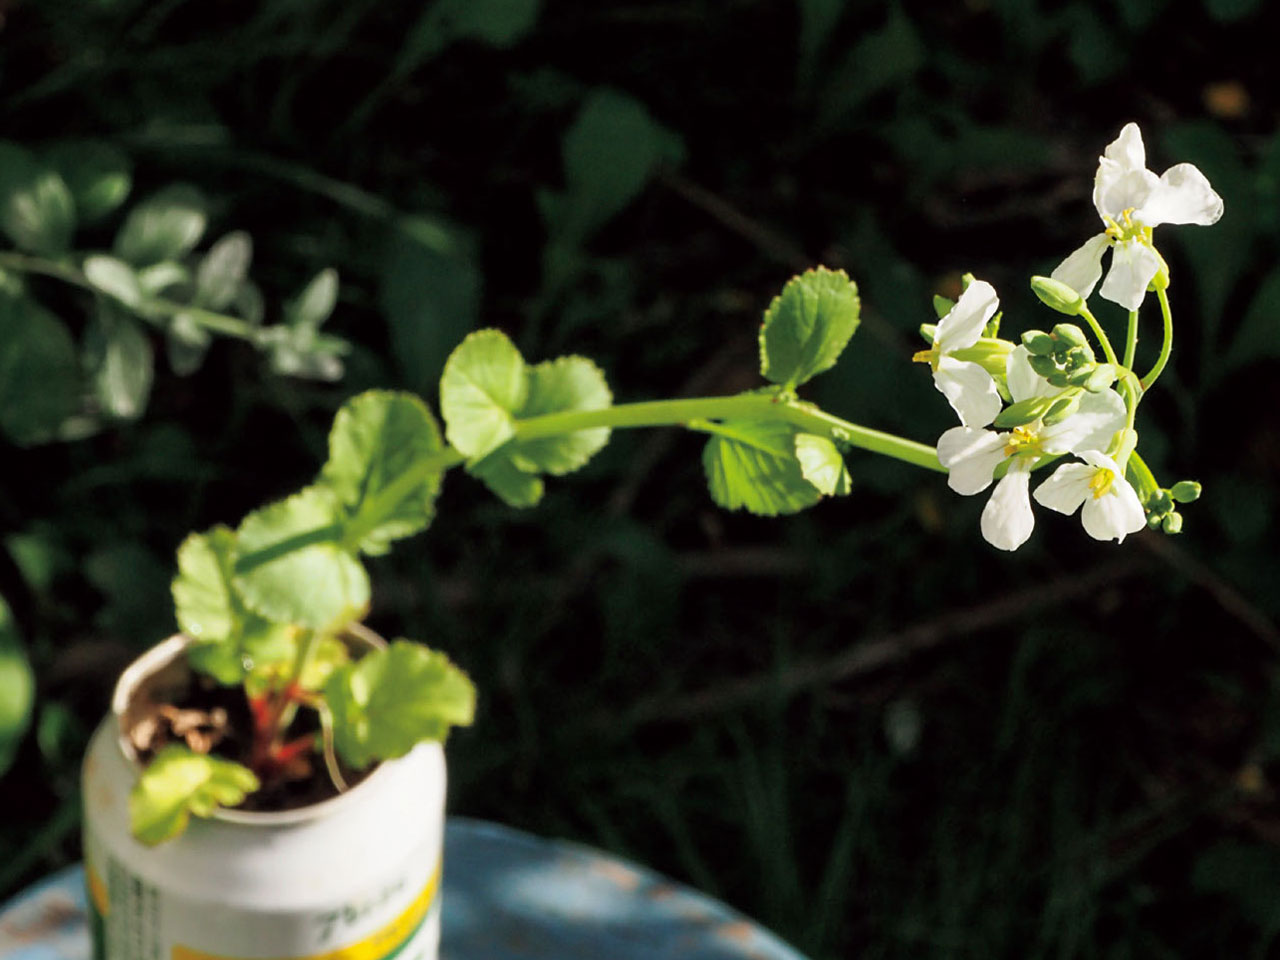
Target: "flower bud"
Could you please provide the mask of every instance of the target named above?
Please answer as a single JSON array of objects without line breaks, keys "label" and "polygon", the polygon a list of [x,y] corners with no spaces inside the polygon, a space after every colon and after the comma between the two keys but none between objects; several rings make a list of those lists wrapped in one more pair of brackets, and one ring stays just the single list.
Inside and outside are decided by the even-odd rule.
[{"label": "flower bud", "polygon": [[1054,352],[1054,342],[1050,335],[1040,330],[1029,330],[1022,333],[1021,342],[1033,357],[1042,356],[1048,356]]},{"label": "flower bud", "polygon": [[1089,393],[1100,393],[1110,388],[1116,377],[1115,366],[1105,363],[1096,366],[1082,385]]},{"label": "flower bud", "polygon": [[1054,338],[1067,344],[1071,347],[1088,347],[1088,341],[1082,329],[1075,324],[1061,323],[1054,326],[1051,333]]},{"label": "flower bud", "polygon": [[1032,355],[1028,359],[1029,364],[1034,372],[1038,375],[1044,377],[1048,377],[1057,371],[1057,366],[1052,356]]},{"label": "flower bud", "polygon": [[1172,511],[1174,504],[1168,490],[1160,489],[1152,496],[1147,504],[1148,508],[1163,515]]},{"label": "flower bud", "polygon": [[1072,390],[1056,398],[1044,414],[1042,420],[1047,425],[1051,425],[1066,419],[1077,412],[1080,406],[1082,394],[1078,391]]},{"label": "flower bud", "polygon": [[998,429],[1010,428],[1024,425],[1041,418],[1053,403],[1056,398],[1034,397],[1012,404],[1007,407],[994,419],[993,424]]},{"label": "flower bud", "polygon": [[1153,530],[1158,529],[1162,526],[1163,520],[1163,515],[1153,512],[1149,512],[1146,517],[1146,521],[1148,528]]},{"label": "flower bud", "polygon": [[1175,511],[1172,511],[1165,515],[1161,522],[1161,526],[1164,533],[1171,535],[1180,533],[1182,529],[1182,515]]},{"label": "flower bud", "polygon": [[1193,481],[1188,481],[1184,480],[1177,483],[1170,489],[1170,494],[1173,500],[1179,503],[1188,503],[1193,502],[1200,497],[1202,488],[1200,483]]},{"label": "flower bud", "polygon": [[1070,385],[1077,387],[1084,387],[1096,370],[1096,366],[1092,364],[1085,364],[1073,370],[1069,370],[1066,374],[1067,380]]},{"label": "flower bud", "polygon": [[955,301],[954,301],[936,294],[933,298],[933,306],[938,319],[944,318],[955,306]]},{"label": "flower bud", "polygon": [[1045,378],[1051,386],[1062,388],[1070,385],[1068,375],[1064,372],[1056,371]]},{"label": "flower bud", "polygon": [[920,334],[925,341],[932,346],[936,337],[936,324],[922,324],[919,329]]},{"label": "flower bud", "polygon": [[1036,276],[1031,279],[1032,290],[1044,304],[1057,312],[1070,316],[1077,316],[1084,305],[1084,300],[1078,292],[1063,282],[1042,276]]}]

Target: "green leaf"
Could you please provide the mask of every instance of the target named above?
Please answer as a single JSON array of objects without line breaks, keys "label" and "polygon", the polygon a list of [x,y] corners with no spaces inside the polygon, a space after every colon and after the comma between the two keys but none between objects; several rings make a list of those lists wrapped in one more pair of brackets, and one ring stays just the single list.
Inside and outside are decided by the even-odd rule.
[{"label": "green leaf", "polygon": [[454,227],[441,227],[448,230],[448,242],[427,242],[399,231],[391,232],[383,258],[379,283],[379,302],[386,318],[394,357],[409,387],[423,392],[438,382],[445,362],[454,346],[476,327],[480,309],[482,278],[473,237]]},{"label": "green leaf", "polygon": [[110,302],[98,302],[85,335],[85,349],[86,363],[97,400],[103,412],[116,419],[134,419],[144,411],[152,385],[154,360],[152,344],[135,320]]},{"label": "green leaf", "polygon": [[234,532],[224,526],[216,526],[204,534],[190,534],[179,547],[177,555],[179,573],[171,585],[177,619],[181,630],[195,641],[187,652],[188,662],[196,669],[227,685],[240,683],[250,672],[269,664],[291,661],[296,651],[296,641],[286,626],[273,623],[255,615],[244,607],[233,586],[237,544]]},{"label": "green leaf", "polygon": [[350,548],[371,554],[386,553],[391,541],[424,530],[433,519],[435,499],[439,493],[444,470],[435,458],[444,448],[436,421],[423,401],[413,394],[370,390],[348,401],[336,415],[329,439],[329,457],[321,472],[321,481],[334,490],[349,516],[343,540]]},{"label": "green leaf", "polygon": [[860,304],[856,286],[842,270],[833,271],[820,267],[807,271],[788,282],[766,311],[759,337],[762,376],[790,390],[833,366],[859,325]]},{"label": "green leaf", "polygon": [[684,147],[677,136],[653,119],[644,105],[630,96],[608,89],[597,89],[586,99],[576,120],[565,135],[563,147],[566,187],[564,195],[549,197],[544,209],[554,233],[580,243],[623,209],[639,194],[662,162],[679,163]]},{"label": "green leaf", "polygon": [[75,226],[75,209],[72,195],[63,179],[54,169],[40,162],[27,150],[13,143],[0,142],[0,227],[21,250],[40,255],[56,257],[67,252]]},{"label": "green leaf", "polygon": [[90,224],[98,222],[116,210],[127,198],[132,186],[131,163],[124,154],[107,143],[89,140],[59,141],[44,152],[46,160],[61,176],[72,196],[77,217],[82,222]]},{"label": "green leaf", "polygon": [[514,344],[500,330],[488,329],[469,334],[453,352],[446,363],[440,385],[440,403],[449,443],[470,459],[480,458],[511,438],[514,432],[513,415],[524,406],[527,397],[528,383],[524,361]]},{"label": "green leaf", "polygon": [[519,41],[535,25],[541,0],[435,0],[426,10],[409,32],[395,64],[393,75],[398,78],[405,77],[458,40],[473,39],[498,48],[507,48]]},{"label": "green leaf", "polygon": [[517,508],[527,508],[535,506],[543,497],[544,483],[538,475],[520,470],[506,454],[505,449],[501,449],[468,465],[467,472],[481,480],[491,491],[508,505]]},{"label": "green leaf", "polygon": [[192,186],[178,184],[163,189],[137,205],[131,210],[115,239],[114,252],[121,258],[139,268],[163,261],[180,259],[192,250],[203,236],[207,220],[207,207],[202,194]]},{"label": "green leaf", "polygon": [[833,442],[825,437],[800,432],[795,437],[795,451],[803,477],[824,495],[846,495],[850,493],[852,484],[843,456]]},{"label": "green leaf", "polygon": [[76,412],[80,405],[79,364],[75,345],[61,321],[32,301],[0,294],[0,428],[15,443],[27,445],[52,439],[66,419]]},{"label": "green leaf", "polygon": [[[578,356],[565,356],[528,368],[528,389],[525,403],[517,412],[517,419],[523,420],[542,415],[562,412],[606,409],[612,404],[612,396],[603,373],[592,360]],[[564,475],[580,468],[608,442],[610,431],[606,426],[539,439],[514,443],[504,450],[518,469],[528,473],[547,473],[555,476]]]},{"label": "green leaf", "polygon": [[302,291],[284,307],[284,322],[289,326],[302,326],[317,329],[330,317],[336,305],[339,286],[337,271],[332,268],[326,268],[317,273]]},{"label": "green leaf", "polygon": [[713,500],[725,509],[734,510],[745,507],[751,513],[766,516],[794,513],[815,503],[822,497],[819,489],[806,479],[796,454],[796,428],[781,422],[729,421],[705,428],[713,433],[704,450],[703,462]]},{"label": "green leaf", "polygon": [[843,62],[830,73],[824,86],[828,94],[822,113],[825,123],[831,123],[852,112],[868,99],[885,90],[904,86],[909,79],[928,62],[928,50],[908,18],[895,3],[891,8],[887,22],[880,30],[863,33]]},{"label": "green leaf", "polygon": [[249,235],[241,230],[225,235],[212,245],[197,267],[193,305],[217,312],[225,310],[233,301],[246,279],[248,268],[252,258],[252,241]]},{"label": "green leaf", "polygon": [[144,296],[139,277],[130,265],[117,258],[104,255],[91,255],[85,259],[82,268],[86,278],[94,288],[119,301],[127,307],[136,308],[142,303]]},{"label": "green leaf", "polygon": [[[350,660],[347,645],[331,635],[326,634],[316,638],[314,646],[297,680],[298,685],[304,690],[314,692],[323,689],[334,669]],[[263,660],[261,665],[255,665],[244,677],[245,692],[250,697],[258,697],[282,688],[292,679],[293,667],[292,659],[281,658],[271,661]]]},{"label": "green leaf", "polygon": [[191,280],[191,273],[184,265],[171,261],[163,261],[140,270],[136,271],[137,282],[144,297],[157,297],[173,287],[188,284]]},{"label": "green leaf", "polygon": [[474,717],[475,691],[470,679],[444,655],[400,638],[385,649],[369,652],[360,661],[335,668],[325,688],[325,698],[333,713],[335,745],[342,759],[359,770],[376,761],[401,757],[422,741],[443,741],[451,726],[469,725]]},{"label": "green leaf", "polygon": [[349,352],[350,345],[342,339],[318,333],[315,328],[300,324],[291,326],[280,324],[261,331],[258,342],[269,350],[271,368],[276,374],[326,381],[341,379],[344,371],[342,356]]},{"label": "green leaf", "polygon": [[194,314],[188,311],[179,311],[170,318],[166,333],[166,352],[170,366],[174,372],[180,376],[187,376],[200,369],[212,340],[211,336]]},{"label": "green leaf", "polygon": [[140,842],[152,846],[180,835],[187,827],[190,816],[209,817],[219,808],[236,806],[260,786],[258,779],[247,767],[219,758],[194,752],[182,745],[172,744],[160,751],[142,773],[129,798],[131,831]]},{"label": "green leaf", "polygon": [[11,765],[19,745],[30,724],[35,691],[34,676],[24,650],[23,644],[6,602],[0,596],[0,777]]},{"label": "green leaf", "polygon": [[341,546],[344,512],[336,494],[327,486],[311,486],[290,497],[247,515],[237,532],[240,548],[234,584],[249,609],[265,618],[282,623],[294,623],[320,630],[333,630],[359,617],[370,602],[368,576],[356,557]]}]

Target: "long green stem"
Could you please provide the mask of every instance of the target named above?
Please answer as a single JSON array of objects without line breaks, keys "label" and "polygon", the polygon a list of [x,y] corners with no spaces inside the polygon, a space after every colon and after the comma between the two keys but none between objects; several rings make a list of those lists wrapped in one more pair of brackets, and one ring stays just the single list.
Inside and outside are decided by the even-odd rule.
[{"label": "long green stem", "polygon": [[1158,288],[1156,292],[1161,306],[1163,321],[1163,339],[1159,355],[1155,364],[1147,375],[1142,378],[1141,385],[1144,390],[1150,389],[1164,370],[1171,353],[1173,337],[1173,330],[1171,310],[1165,288]]},{"label": "long green stem", "polygon": [[[243,319],[179,303],[162,298],[147,298],[139,309],[130,308],[146,319],[153,320],[159,315],[166,318],[183,313],[202,326],[217,333],[251,342],[258,342],[260,330]],[[94,286],[82,271],[68,264],[9,251],[0,251],[0,268],[25,273],[50,277],[101,295],[110,296],[110,294]]]},{"label": "long green stem", "polygon": [[1128,324],[1123,364],[1125,368],[1132,369],[1135,359],[1138,329],[1138,313],[1136,310],[1129,313]]},{"label": "long green stem", "polygon": [[845,421],[802,401],[782,399],[766,394],[749,394],[736,396],[653,401],[624,404],[596,410],[552,413],[519,421],[515,426],[515,439],[532,440],[593,428],[625,428],[678,425],[698,420],[739,419],[761,421],[782,421],[840,442],[939,472],[947,472],[938,460],[934,447]]},{"label": "long green stem", "polygon": [[1107,335],[1088,307],[1081,305],[1080,310],[1080,316],[1084,317],[1089,324],[1102,348],[1109,363],[1119,366],[1119,362],[1117,356]]}]

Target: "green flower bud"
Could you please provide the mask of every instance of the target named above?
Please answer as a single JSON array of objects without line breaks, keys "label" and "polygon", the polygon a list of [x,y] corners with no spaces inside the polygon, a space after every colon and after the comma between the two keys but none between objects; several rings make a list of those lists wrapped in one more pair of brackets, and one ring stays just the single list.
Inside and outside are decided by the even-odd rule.
[{"label": "green flower bud", "polygon": [[1162,526],[1163,520],[1163,515],[1155,513],[1148,513],[1146,520],[1148,528],[1153,530],[1158,529]]},{"label": "green flower bud", "polygon": [[969,287],[976,279],[972,273],[967,272],[961,276],[962,292],[966,291]]},{"label": "green flower bud", "polygon": [[1164,533],[1171,535],[1180,533],[1182,529],[1182,515],[1174,511],[1165,515],[1160,523]]},{"label": "green flower bud", "polygon": [[947,298],[937,295],[933,296],[933,306],[938,319],[942,319],[951,311],[956,302]]},{"label": "green flower bud", "polygon": [[1073,390],[1057,397],[1043,416],[1043,422],[1047,425],[1058,423],[1077,412],[1080,405],[1082,394],[1077,391]]},{"label": "green flower bud", "polygon": [[1048,356],[1053,353],[1055,343],[1048,333],[1038,330],[1028,330],[1021,335],[1021,342],[1033,357],[1041,357]]},{"label": "green flower bud", "polygon": [[1076,369],[1070,370],[1066,373],[1067,381],[1072,386],[1083,388],[1095,371],[1095,366],[1091,364],[1086,364]]},{"label": "green flower bud", "polygon": [[1002,319],[1003,311],[997,311],[985,327],[982,335],[986,338],[997,338],[999,333],[1000,324]]},{"label": "green flower bud", "polygon": [[1088,341],[1082,329],[1078,325],[1063,323],[1055,325],[1051,333],[1054,338],[1068,344],[1072,347],[1088,347]]},{"label": "green flower bud", "polygon": [[934,343],[936,332],[936,324],[922,324],[919,329],[920,334],[925,341],[931,345]]},{"label": "green flower bud", "polygon": [[1110,388],[1117,376],[1114,365],[1104,363],[1096,366],[1083,385],[1084,389],[1091,393],[1100,393]]},{"label": "green flower bud", "polygon": [[1170,494],[1173,500],[1179,503],[1188,503],[1193,502],[1200,497],[1202,489],[1201,484],[1197,482],[1184,480],[1177,483],[1170,489]]},{"label": "green flower bud", "polygon": [[1031,279],[1032,290],[1044,304],[1057,312],[1070,316],[1077,316],[1084,305],[1084,299],[1072,288],[1066,284],[1048,277],[1036,276]]},{"label": "green flower bud", "polygon": [[1012,404],[1006,408],[993,420],[993,425],[999,429],[1021,426],[1041,418],[1053,403],[1055,398],[1035,397]]},{"label": "green flower bud", "polygon": [[1058,371],[1045,378],[1050,385],[1060,388],[1070,386],[1067,373]]},{"label": "green flower bud", "polygon": [[1164,515],[1172,511],[1174,504],[1168,490],[1160,489],[1151,497],[1147,505],[1149,509]]},{"label": "green flower bud", "polygon": [[1040,376],[1047,377],[1057,371],[1057,366],[1051,356],[1031,355],[1028,359],[1029,364],[1035,373]]}]

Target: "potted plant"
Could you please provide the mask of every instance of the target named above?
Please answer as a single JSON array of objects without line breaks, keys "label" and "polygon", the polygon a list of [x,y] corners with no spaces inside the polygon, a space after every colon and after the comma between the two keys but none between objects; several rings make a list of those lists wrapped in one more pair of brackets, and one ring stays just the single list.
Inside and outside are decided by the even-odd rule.
[{"label": "potted plant", "polygon": [[[1172,340],[1168,269],[1152,244],[1152,228],[1162,222],[1214,222],[1223,206],[1199,172],[1184,163],[1158,178],[1146,170],[1138,128],[1128,125],[1101,160],[1094,199],[1106,229],[1031,286],[1047,306],[1088,326],[1067,322],[1002,340],[998,299],[990,284],[968,277],[958,301],[934,300],[939,322],[921,328],[928,346],[916,355],[962,420],[932,447],[844,420],[798,397],[800,387],[835,364],[860,323],[858,290],[843,272],[817,268],[791,280],[767,308],[759,334],[762,387],[739,395],[615,404],[603,373],[586,357],[566,356],[530,365],[500,330],[476,331],[453,350],[440,380],[441,429],[426,403],[410,394],[374,390],[350,399],[333,420],[327,461],[312,484],[229,525],[190,535],[179,547],[173,593],[181,634],[151,650],[126,671],[85,764],[86,854],[99,957],[172,956],[181,960],[293,956],[387,956],[410,945],[424,959],[435,953],[445,772],[440,745],[451,727],[472,722],[476,695],[468,679],[444,654],[402,639],[386,644],[359,626],[372,592],[361,556],[381,554],[430,525],[445,473],[460,466],[511,507],[530,507],[542,497],[544,479],[582,468],[618,428],[677,425],[708,435],[702,459],[713,501],[768,516],[795,512],[852,488],[844,454],[859,448],[947,474],[950,487],[968,495],[996,486],[982,517],[982,535],[999,549],[1016,549],[1032,531],[1031,472],[1069,456],[1035,492],[1036,502],[1061,513],[1080,511],[1087,534],[1116,542],[1147,525],[1176,534],[1182,521],[1174,506],[1199,496],[1194,482],[1162,487],[1137,453],[1136,409],[1167,363]],[[1108,248],[1115,260],[1100,293],[1130,310],[1127,334],[1118,352],[1087,304]],[[1134,369],[1139,309],[1152,291],[1165,334],[1157,361],[1143,376]]]}]

